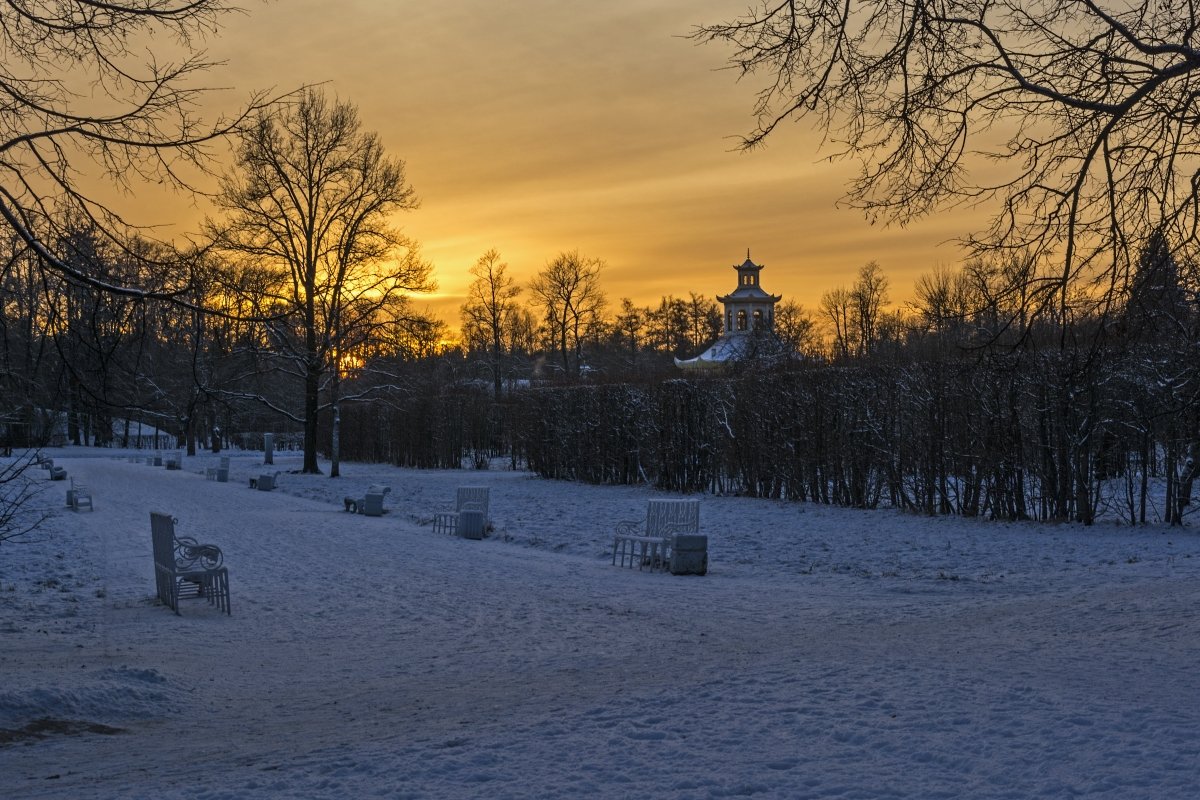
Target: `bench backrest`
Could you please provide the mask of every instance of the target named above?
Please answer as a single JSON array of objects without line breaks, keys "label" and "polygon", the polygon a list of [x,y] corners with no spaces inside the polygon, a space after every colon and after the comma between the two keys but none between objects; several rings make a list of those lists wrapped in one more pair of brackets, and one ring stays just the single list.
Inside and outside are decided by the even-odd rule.
[{"label": "bench backrest", "polygon": [[676,533],[699,533],[699,515],[700,501],[696,499],[657,499],[648,501],[646,528],[646,536],[666,536]]},{"label": "bench backrest", "polygon": [[456,511],[461,512],[468,509],[483,511],[485,522],[488,518],[489,506],[489,487],[458,487],[456,495]]},{"label": "bench backrest", "polygon": [[159,512],[150,512],[154,560],[157,565],[168,567],[174,567],[174,530],[175,520],[172,516]]}]

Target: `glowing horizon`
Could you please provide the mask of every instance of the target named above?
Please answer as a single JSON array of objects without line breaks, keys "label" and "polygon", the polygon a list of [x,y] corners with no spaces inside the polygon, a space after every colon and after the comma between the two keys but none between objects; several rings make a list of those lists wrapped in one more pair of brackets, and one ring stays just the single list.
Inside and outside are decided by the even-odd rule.
[{"label": "glowing horizon", "polygon": [[[352,0],[330,15],[327,4],[313,0],[248,6],[246,14],[228,16],[222,34],[208,43],[209,55],[228,63],[213,72],[211,83],[240,87],[220,98],[231,106],[249,88],[290,89],[305,83],[323,83],[329,93],[357,105],[364,129],[378,132],[390,156],[403,159],[422,206],[396,219],[433,265],[438,293],[413,297],[456,331],[470,268],[487,249],[496,248],[521,287],[557,253],[576,249],[607,264],[601,283],[613,307],[625,296],[639,306],[656,305],[663,295],[715,297],[733,287],[732,265],[743,260],[748,247],[763,270],[764,287],[813,311],[825,291],[851,284],[863,263],[877,261],[890,281],[892,306],[909,299],[917,276],[960,259],[950,240],[972,228],[968,214],[941,214],[905,228],[871,226],[857,211],[835,207],[853,167],[823,160],[819,133],[788,126],[759,151],[735,152],[737,137],[753,127],[754,89],[723,68],[728,53],[718,46],[697,46],[685,37],[695,25],[731,18],[743,10],[738,3],[618,0],[604,5],[525,0],[520,15],[482,0],[437,4]],[[150,221],[173,225],[204,214],[182,198],[154,203],[154,213],[175,217]]]}]

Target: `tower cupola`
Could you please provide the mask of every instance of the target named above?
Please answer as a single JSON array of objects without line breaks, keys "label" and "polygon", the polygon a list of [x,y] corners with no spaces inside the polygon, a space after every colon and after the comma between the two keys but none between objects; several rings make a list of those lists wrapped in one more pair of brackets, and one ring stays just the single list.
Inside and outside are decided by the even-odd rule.
[{"label": "tower cupola", "polygon": [[746,260],[742,263],[733,267],[738,273],[738,284],[734,290],[726,295],[717,297],[724,307],[724,335],[735,335],[763,329],[770,330],[773,326],[774,305],[780,300],[781,296],[769,294],[760,287],[760,274],[764,266],[756,264],[751,260],[748,249]]}]

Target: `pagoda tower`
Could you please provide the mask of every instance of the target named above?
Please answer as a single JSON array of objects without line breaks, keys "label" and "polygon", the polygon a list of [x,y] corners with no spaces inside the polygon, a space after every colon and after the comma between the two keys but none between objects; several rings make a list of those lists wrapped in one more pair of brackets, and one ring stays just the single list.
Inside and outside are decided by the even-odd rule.
[{"label": "pagoda tower", "polygon": [[780,300],[781,296],[769,294],[760,287],[760,273],[764,266],[755,264],[752,260],[748,249],[746,259],[742,264],[732,267],[738,272],[738,286],[730,293],[716,298],[723,305],[725,314],[724,336],[748,333],[764,329],[770,330],[773,326],[774,305]]},{"label": "pagoda tower", "polygon": [[739,265],[732,265],[738,275],[738,284],[730,294],[716,296],[724,310],[724,321],[722,333],[712,346],[695,358],[675,361],[677,366],[684,369],[711,369],[739,359],[749,351],[750,336],[768,332],[773,328],[775,304],[780,301],[781,296],[771,294],[762,289],[760,282],[760,272],[765,266],[753,263],[748,249],[746,260]]}]

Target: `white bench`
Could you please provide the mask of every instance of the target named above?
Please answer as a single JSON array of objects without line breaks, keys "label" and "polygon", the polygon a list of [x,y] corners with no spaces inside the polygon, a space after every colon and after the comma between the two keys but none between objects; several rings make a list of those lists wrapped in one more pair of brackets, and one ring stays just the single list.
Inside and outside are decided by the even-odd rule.
[{"label": "white bench", "polygon": [[363,497],[359,498],[348,496],[344,497],[345,510],[348,512],[362,514],[368,516],[382,516],[384,512],[383,505],[385,495],[390,493],[390,487],[379,485],[370,485]]},{"label": "white bench", "polygon": [[249,478],[249,485],[251,489],[257,489],[261,491],[271,491],[277,486],[278,476],[282,473],[279,471],[272,473],[264,473],[256,477]]},{"label": "white bench", "polygon": [[89,488],[82,484],[77,482],[72,477],[71,482],[71,487],[67,492],[66,498],[68,507],[77,512],[85,508],[90,511],[94,511],[93,501],[91,492]]},{"label": "white bench", "polygon": [[651,570],[666,569],[670,563],[672,538],[678,534],[697,534],[699,530],[699,499],[655,499],[648,501],[647,514],[644,521],[625,521],[618,523],[614,536],[612,563],[616,565],[642,568],[647,565]]},{"label": "white bench", "polygon": [[150,512],[157,597],[179,616],[179,599],[189,595],[206,598],[210,605],[215,605],[227,614],[231,614],[228,569],[222,565],[223,554],[217,545],[201,544],[189,537],[175,537],[175,517],[159,512]]},{"label": "white bench", "polygon": [[221,482],[227,482],[229,475],[229,457],[220,457],[219,466],[206,468],[206,479]]},{"label": "white bench", "polygon": [[[456,494],[456,509],[452,512],[439,512],[434,515],[434,532],[445,533],[471,538],[481,538],[489,525],[490,492],[488,487],[479,487],[458,487]],[[482,517],[477,517],[473,514],[468,518],[462,518],[463,512],[476,512]]]}]

